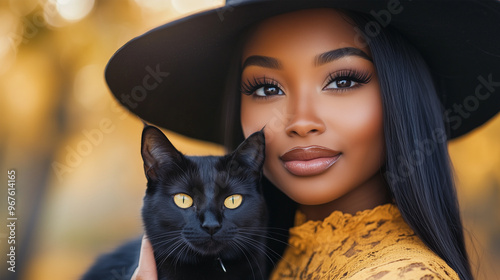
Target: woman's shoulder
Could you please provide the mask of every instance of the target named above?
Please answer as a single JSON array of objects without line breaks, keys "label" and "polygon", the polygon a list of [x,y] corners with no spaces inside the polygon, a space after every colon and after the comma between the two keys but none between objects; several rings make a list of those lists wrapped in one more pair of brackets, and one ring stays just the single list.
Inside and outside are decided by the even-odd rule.
[{"label": "woman's shoulder", "polygon": [[452,280],[459,279],[456,273],[442,259],[426,246],[402,218],[397,208],[389,204],[353,215],[334,213],[322,222],[298,222],[299,226],[294,228],[290,232],[290,246],[285,253],[284,257],[274,272],[274,279],[305,279],[309,277],[313,279],[365,279],[373,280],[378,279],[386,280],[393,279],[441,279]]},{"label": "woman's shoulder", "polygon": [[427,280],[434,279],[459,280],[459,278],[455,271],[448,266],[442,259],[437,256],[419,255],[415,255],[403,257],[397,255],[390,258],[386,259],[379,263],[368,266],[350,275],[350,279],[378,279],[382,280],[389,279],[404,279]]},{"label": "woman's shoulder", "polygon": [[428,280],[433,279],[460,280],[455,271],[442,259],[431,250],[415,235],[413,235],[378,249],[378,252],[373,252],[376,256],[369,263],[365,263],[365,266],[353,271],[350,278],[353,279],[405,279]]}]

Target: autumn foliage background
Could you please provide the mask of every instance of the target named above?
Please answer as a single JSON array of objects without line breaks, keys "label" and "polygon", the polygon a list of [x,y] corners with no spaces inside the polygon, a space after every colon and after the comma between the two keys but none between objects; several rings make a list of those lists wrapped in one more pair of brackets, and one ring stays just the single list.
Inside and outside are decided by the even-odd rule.
[{"label": "autumn foliage background", "polygon": [[[8,228],[0,225],[1,279],[77,279],[100,253],[111,250],[119,244],[141,234],[140,210],[146,182],[139,150],[142,122],[118,105],[107,89],[103,76],[105,65],[114,52],[130,39],[156,26],[193,12],[224,4],[219,0],[0,0],[0,174],[0,221],[7,223],[7,171],[15,168],[17,177],[16,212],[18,219],[16,230],[16,273],[8,272],[6,263]],[[455,168],[459,198],[467,232],[467,239],[477,279],[500,279],[500,255],[500,116],[498,115],[487,124],[464,137],[449,142],[451,158]],[[190,139],[165,131],[176,147],[186,154],[223,154],[223,147]],[[118,271],[115,279],[121,279]]]}]

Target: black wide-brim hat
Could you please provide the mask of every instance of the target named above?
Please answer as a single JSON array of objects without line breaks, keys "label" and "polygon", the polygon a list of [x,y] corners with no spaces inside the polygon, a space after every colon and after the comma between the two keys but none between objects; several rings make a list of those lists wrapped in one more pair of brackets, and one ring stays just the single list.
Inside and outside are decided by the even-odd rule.
[{"label": "black wide-brim hat", "polygon": [[369,1],[343,0],[322,1],[306,0],[301,1],[267,0],[228,0],[225,6],[191,15],[160,26],[128,42],[110,59],[105,72],[105,77],[111,91],[118,101],[130,111],[144,120],[189,137],[223,144],[223,103],[226,81],[233,52],[239,37],[246,28],[263,19],[279,14],[305,8],[331,7],[374,15],[374,25],[384,26],[388,23],[406,37],[420,52],[428,64],[436,80],[449,132],[449,139],[460,136],[481,125],[498,113],[500,106],[500,1],[430,1],[408,0]]}]

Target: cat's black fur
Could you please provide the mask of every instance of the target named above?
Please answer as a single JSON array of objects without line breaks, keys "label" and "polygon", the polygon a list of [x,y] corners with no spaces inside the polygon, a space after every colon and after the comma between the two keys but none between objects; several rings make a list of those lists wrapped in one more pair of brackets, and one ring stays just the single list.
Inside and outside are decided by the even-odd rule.
[{"label": "cat's black fur", "polygon": [[[142,213],[145,232],[152,244],[158,269],[158,280],[193,279],[215,279],[219,280],[265,279],[266,275],[265,261],[267,213],[260,183],[265,152],[264,134],[262,130],[251,135],[231,154],[224,156],[205,156],[195,157],[183,155],[175,148],[161,131],[152,126],[146,126],[143,131],[141,149],[146,176],[148,180]],[[114,252],[100,257],[87,273],[83,276],[82,280],[128,280],[137,266],[141,242],[139,238],[123,246]],[[173,196],[180,193],[187,194],[193,198],[193,205],[185,210],[174,204]],[[234,210],[224,207],[224,200],[232,194],[242,195],[243,199],[241,205]]]}]

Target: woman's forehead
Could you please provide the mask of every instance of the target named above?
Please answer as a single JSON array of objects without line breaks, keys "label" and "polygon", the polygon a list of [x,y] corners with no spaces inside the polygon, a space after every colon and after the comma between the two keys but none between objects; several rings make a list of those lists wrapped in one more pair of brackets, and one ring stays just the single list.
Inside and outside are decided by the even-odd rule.
[{"label": "woman's forehead", "polygon": [[351,47],[358,48],[369,54],[371,54],[363,38],[361,33],[348,16],[334,9],[323,8],[321,9],[312,9],[297,11],[276,16],[262,21],[252,28],[247,37],[243,50],[243,60],[252,55],[264,55],[273,56],[273,54],[278,55],[288,50],[301,53],[305,50],[320,53],[333,49]]}]

